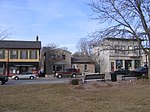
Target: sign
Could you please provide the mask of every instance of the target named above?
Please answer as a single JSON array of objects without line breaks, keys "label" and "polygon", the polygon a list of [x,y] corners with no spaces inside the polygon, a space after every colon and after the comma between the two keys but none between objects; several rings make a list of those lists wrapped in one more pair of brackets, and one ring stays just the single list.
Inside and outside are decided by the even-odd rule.
[{"label": "sign", "polygon": [[89,80],[96,79],[99,80],[97,79],[102,79],[102,81],[105,81],[105,74],[88,74],[90,75],[86,75],[84,79],[85,80]]}]

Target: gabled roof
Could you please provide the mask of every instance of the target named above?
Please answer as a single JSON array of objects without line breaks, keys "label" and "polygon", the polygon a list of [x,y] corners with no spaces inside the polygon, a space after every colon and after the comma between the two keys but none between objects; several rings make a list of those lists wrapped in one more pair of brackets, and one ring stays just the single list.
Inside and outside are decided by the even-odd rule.
[{"label": "gabled roof", "polygon": [[12,49],[17,48],[15,49],[20,48],[35,49],[33,48],[40,49],[41,47],[41,41],[19,41],[5,40],[0,40],[0,48],[14,48]]}]

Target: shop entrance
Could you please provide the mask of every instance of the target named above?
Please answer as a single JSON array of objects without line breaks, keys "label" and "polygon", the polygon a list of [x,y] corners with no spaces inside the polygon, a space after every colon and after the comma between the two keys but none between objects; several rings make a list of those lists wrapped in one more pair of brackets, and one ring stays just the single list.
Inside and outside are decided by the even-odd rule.
[{"label": "shop entrance", "polygon": [[125,60],[125,69],[128,69],[126,70],[131,69],[132,69],[132,60]]}]

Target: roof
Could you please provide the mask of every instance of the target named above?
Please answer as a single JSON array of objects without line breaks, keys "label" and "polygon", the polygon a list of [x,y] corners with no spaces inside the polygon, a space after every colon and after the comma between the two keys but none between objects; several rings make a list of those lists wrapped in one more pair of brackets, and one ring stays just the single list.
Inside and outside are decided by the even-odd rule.
[{"label": "roof", "polygon": [[71,60],[72,63],[94,63],[94,60],[92,58],[88,57],[72,57]]},{"label": "roof", "polygon": [[[103,40],[107,39],[105,40],[115,40],[128,41],[139,41],[137,39],[131,38],[113,38],[109,37],[111,38],[106,38]],[[140,40],[142,41],[141,38]]]},{"label": "roof", "polygon": [[41,41],[19,41],[5,40],[0,40],[0,48],[26,48],[30,49],[34,48],[33,49],[35,48],[38,49],[36,48],[40,49],[41,47]]}]

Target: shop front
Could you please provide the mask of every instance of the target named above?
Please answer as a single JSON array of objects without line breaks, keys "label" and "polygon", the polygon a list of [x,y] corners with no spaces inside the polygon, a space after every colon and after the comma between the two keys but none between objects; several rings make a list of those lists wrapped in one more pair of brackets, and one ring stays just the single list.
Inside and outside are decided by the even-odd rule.
[{"label": "shop front", "polygon": [[3,74],[6,73],[8,73],[5,75],[12,76],[16,74],[20,74],[24,72],[31,72],[37,74],[39,69],[39,63],[38,62],[34,62],[30,63],[28,62],[24,63],[26,62],[22,63],[16,62],[17,63],[13,62],[13,64],[12,62],[8,63],[8,66],[6,62],[3,67],[3,69],[1,65],[0,67],[1,68],[0,71],[2,69]]},{"label": "shop front", "polygon": [[110,65],[111,67],[111,69],[109,70],[113,71],[121,69],[133,70],[137,68],[141,67],[141,60],[125,60],[121,59],[123,60],[117,60],[111,61]]}]

